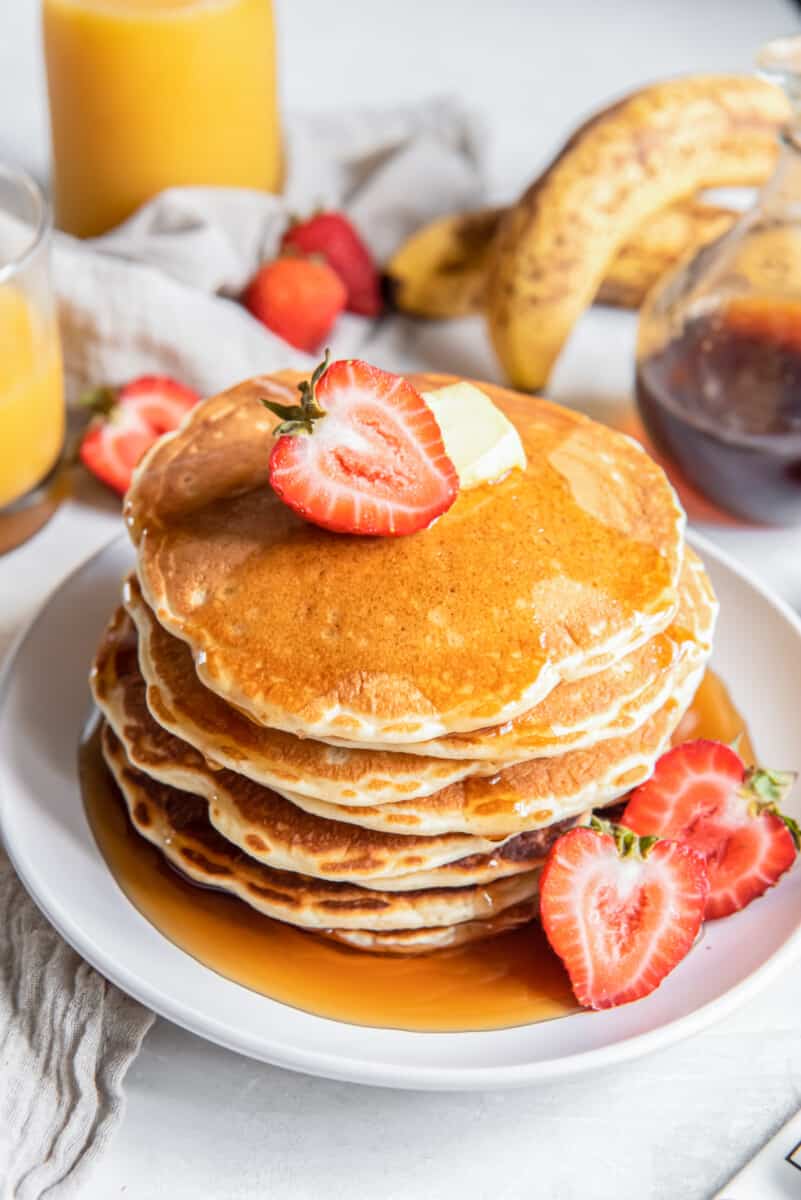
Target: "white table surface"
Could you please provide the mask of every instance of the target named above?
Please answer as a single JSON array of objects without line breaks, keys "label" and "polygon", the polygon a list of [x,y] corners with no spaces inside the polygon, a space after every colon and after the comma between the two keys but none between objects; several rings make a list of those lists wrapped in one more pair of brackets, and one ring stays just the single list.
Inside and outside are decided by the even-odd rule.
[{"label": "white table surface", "polygon": [[[271,1200],[357,1200],[378,1195],[389,1200],[693,1200],[710,1196],[801,1102],[801,962],[770,991],[715,1028],[671,1050],[603,1075],[522,1092],[455,1095],[392,1092],[315,1080],[249,1062],[158,1020],[127,1080],[128,1108],[120,1134],[80,1200],[174,1200],[267,1197]],[[494,197],[511,198],[583,114],[607,98],[649,78],[689,70],[746,70],[760,41],[800,27],[799,12],[786,0],[495,0],[406,0],[402,5],[366,0],[279,0],[286,104],[306,108],[412,99],[434,92],[458,92],[486,114],[491,136],[490,188]],[[0,647],[61,577],[121,528],[114,499],[80,476],[75,497],[32,543],[0,561]],[[16,159],[46,178],[47,154],[36,0],[0,0],[0,156]],[[558,370],[553,394],[601,414],[627,401],[635,321],[626,315],[597,309],[582,321]],[[705,530],[801,610],[801,532]],[[480,321],[428,329],[417,341],[421,361],[468,374],[496,374]]]}]

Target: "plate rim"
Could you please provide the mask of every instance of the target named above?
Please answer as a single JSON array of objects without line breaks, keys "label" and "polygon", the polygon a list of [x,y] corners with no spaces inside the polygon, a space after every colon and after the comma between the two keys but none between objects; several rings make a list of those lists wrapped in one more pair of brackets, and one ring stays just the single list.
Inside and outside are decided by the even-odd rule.
[{"label": "plate rim", "polygon": [[[710,1027],[763,990],[801,954],[801,922],[777,950],[725,992],[686,1014],[664,1022],[659,1027],[593,1048],[576,1051],[564,1056],[490,1066],[410,1065],[361,1059],[345,1054],[308,1050],[241,1031],[237,1035],[214,1015],[175,1000],[161,986],[130,972],[121,958],[111,959],[51,899],[41,878],[33,878],[7,836],[4,797],[0,790],[0,840],[22,884],[47,921],[101,975],[159,1015],[206,1040],[253,1059],[319,1077],[375,1086],[448,1091],[518,1087],[568,1078],[623,1063],[666,1047]],[[0,714],[4,707],[21,650],[58,594],[113,546],[127,544],[127,535],[123,530],[81,560],[49,590],[10,645],[0,677]],[[687,540],[700,554],[716,561],[756,593],[790,625],[801,642],[801,619],[785,600],[767,587],[746,567],[702,534],[687,530]],[[444,1035],[418,1031],[397,1031],[410,1039]],[[153,927],[126,896],[112,877],[110,881],[142,920]],[[309,1014],[303,1014],[359,1030],[359,1026]],[[102,861],[102,856],[90,832],[91,851]],[[226,979],[225,983],[237,989],[243,986]],[[170,942],[177,954],[187,953]],[[480,1031],[462,1036],[483,1036]],[[0,763],[0,779],[5,769]]]}]

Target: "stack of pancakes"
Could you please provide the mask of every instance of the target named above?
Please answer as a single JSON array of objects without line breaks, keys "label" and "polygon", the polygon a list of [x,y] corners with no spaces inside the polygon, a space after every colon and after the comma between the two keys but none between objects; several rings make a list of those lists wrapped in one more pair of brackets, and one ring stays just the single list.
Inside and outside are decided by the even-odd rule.
[{"label": "stack of pancakes", "polygon": [[[536,913],[538,873],[552,841],[589,811],[611,804],[650,773],[694,696],[710,652],[717,605],[702,564],[684,542],[684,515],[661,470],[631,440],[540,399],[481,385],[520,431],[528,463],[497,482],[462,491],[451,509],[425,532],[395,539],[332,534],[303,521],[276,498],[266,478],[275,421],[259,400],[294,403],[297,376],[289,373],[253,379],[197,407],[179,432],[161,440],[141,463],[125,504],[138,562],[97,654],[91,684],[104,717],[103,748],[136,829],[192,880],[227,890],[261,913],[374,952],[419,952],[474,940],[528,921]],[[445,377],[416,376],[411,381],[424,392],[454,381]]]}]

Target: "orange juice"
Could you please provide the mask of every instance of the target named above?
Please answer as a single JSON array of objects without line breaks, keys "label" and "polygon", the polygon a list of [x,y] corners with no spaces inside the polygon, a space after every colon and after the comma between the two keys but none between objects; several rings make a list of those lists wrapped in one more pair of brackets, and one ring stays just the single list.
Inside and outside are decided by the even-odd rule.
[{"label": "orange juice", "polygon": [[42,480],[54,465],[61,449],[64,435],[64,402],[61,359],[57,331],[53,317],[42,315],[31,300],[15,284],[0,285],[0,509],[21,497]]},{"label": "orange juice", "polygon": [[43,0],[43,26],[49,90],[57,225],[78,236],[94,236],[119,223],[162,188],[177,185],[210,185],[279,190],[282,167],[275,66],[275,47],[271,0]]}]

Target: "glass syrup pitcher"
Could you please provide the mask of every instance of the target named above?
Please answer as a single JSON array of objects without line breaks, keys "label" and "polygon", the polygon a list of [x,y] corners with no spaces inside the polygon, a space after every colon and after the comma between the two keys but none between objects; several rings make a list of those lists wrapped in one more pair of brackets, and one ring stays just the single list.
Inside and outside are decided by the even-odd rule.
[{"label": "glass syrup pitcher", "polygon": [[775,170],[755,204],[728,232],[676,267],[649,295],[641,312],[638,337],[636,390],[640,414],[649,436],[659,453],[678,466],[685,478],[721,508],[746,519],[780,525],[801,524],[801,36],[770,42],[758,55],[759,71],[784,87],[792,107],[792,118],[781,134],[781,149]]}]

